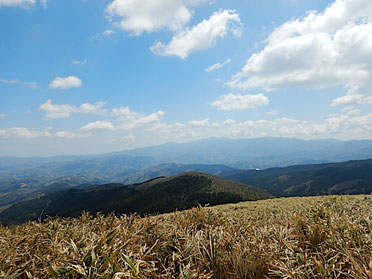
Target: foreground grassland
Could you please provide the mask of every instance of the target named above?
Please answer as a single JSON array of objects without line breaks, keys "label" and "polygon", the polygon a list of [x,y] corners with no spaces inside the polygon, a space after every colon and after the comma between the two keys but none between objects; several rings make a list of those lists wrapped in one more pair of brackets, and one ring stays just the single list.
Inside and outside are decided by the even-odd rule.
[{"label": "foreground grassland", "polygon": [[94,217],[84,214],[78,219],[58,219],[48,220],[42,223],[33,222],[10,228],[0,226],[0,278],[180,278],[372,278],[372,195],[360,195],[358,196],[338,196],[277,199],[226,205],[209,208],[203,207],[181,212],[144,218],[133,216],[100,216]]}]

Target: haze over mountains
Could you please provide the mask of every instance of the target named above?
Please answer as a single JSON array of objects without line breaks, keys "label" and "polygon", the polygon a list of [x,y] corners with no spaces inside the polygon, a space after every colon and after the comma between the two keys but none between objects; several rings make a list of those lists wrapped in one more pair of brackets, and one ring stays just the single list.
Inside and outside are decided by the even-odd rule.
[{"label": "haze over mountains", "polygon": [[[265,189],[277,196],[371,193],[371,182],[372,165],[370,161],[353,162],[340,164],[299,166],[300,165],[368,159],[372,157],[372,140],[363,140],[343,141],[330,139],[324,140],[305,140],[288,138],[228,139],[226,138],[212,138],[188,143],[168,143],[162,145],[106,154],[74,156],[59,156],[43,158],[0,158],[0,213],[18,202],[31,200],[55,192],[63,191],[88,185],[101,185],[111,183],[126,185],[138,183],[162,176],[172,176],[187,172],[200,172],[219,176]],[[267,169],[263,171],[254,171],[257,169]],[[282,167],[295,166],[287,168]]]},{"label": "haze over mountains", "polygon": [[[192,164],[223,164],[235,168],[260,168],[279,167],[300,164],[331,162],[338,162],[350,160],[360,160],[372,157],[372,140],[359,140],[343,141],[334,139],[314,140],[306,140],[291,138],[267,138],[245,139],[210,138],[188,143],[168,143],[160,145],[118,152],[96,155],[70,156],[60,156],[40,158],[22,158],[6,157],[0,158],[0,173],[4,174],[21,169],[23,173],[27,168],[28,174],[34,174],[49,173],[55,175],[68,175],[81,174],[87,171],[91,174],[96,171],[104,175],[109,176],[118,171],[114,168],[119,166],[121,171],[141,169],[165,163]],[[47,163],[49,168],[44,169]]]}]

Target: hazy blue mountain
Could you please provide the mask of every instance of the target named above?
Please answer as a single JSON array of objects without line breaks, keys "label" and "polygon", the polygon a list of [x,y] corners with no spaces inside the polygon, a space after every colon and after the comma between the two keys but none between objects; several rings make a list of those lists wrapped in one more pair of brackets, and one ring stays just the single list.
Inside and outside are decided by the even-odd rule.
[{"label": "hazy blue mountain", "polygon": [[211,138],[187,143],[167,143],[161,145],[113,153],[84,156],[59,156],[47,158],[0,158],[0,174],[7,175],[13,170],[20,170],[26,175],[45,174],[56,176],[83,174],[96,174],[113,177],[121,175],[120,172],[134,171],[147,168],[166,163],[189,164],[223,164],[235,168],[262,168],[279,167],[300,164],[331,162],[339,162],[349,160],[359,160],[372,158],[372,140],[364,140],[342,141],[333,139],[317,140],[304,140],[292,138],[266,138],[244,139]]},{"label": "hazy blue mountain", "polygon": [[272,168],[264,170],[237,170],[219,174],[225,178],[256,186],[267,190],[276,195],[285,196],[303,196],[318,195],[341,194],[367,194],[372,193],[372,159],[367,160],[351,161],[340,163],[333,163],[309,165],[301,165],[282,168]]},{"label": "hazy blue mountain", "polygon": [[302,164],[329,162],[336,162],[348,160],[358,160],[372,158],[372,140],[363,140],[343,141],[331,139],[319,140],[304,140],[292,138],[272,138],[240,139],[212,138],[188,143],[169,143],[162,145],[125,151],[117,154],[123,154],[131,156],[143,156],[147,154],[160,161],[190,164],[198,163],[209,164],[222,164],[237,168],[264,168]]},{"label": "hazy blue mountain", "polygon": [[80,215],[82,211],[88,211],[92,213],[100,212],[107,213],[113,212],[118,213],[134,213],[145,214],[170,212],[176,210],[181,210],[193,207],[199,204],[203,205],[207,204],[212,205],[234,202],[264,199],[274,197],[270,193],[252,186],[236,182],[230,181],[211,175],[195,172],[189,172],[170,177],[160,177],[146,182],[131,185],[113,184],[89,186],[81,187],[58,192],[48,193],[32,200],[20,202],[0,213],[0,218],[4,223],[21,222],[57,215],[61,216],[74,217]]}]

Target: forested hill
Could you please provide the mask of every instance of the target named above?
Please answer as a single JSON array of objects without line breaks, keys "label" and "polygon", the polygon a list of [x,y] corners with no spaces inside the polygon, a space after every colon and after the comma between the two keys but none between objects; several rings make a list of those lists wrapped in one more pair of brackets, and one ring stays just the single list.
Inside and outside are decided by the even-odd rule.
[{"label": "forested hill", "polygon": [[334,163],[294,166],[282,168],[274,168],[263,170],[239,170],[222,173],[221,176],[225,178],[256,186],[269,191],[274,194],[282,196],[302,196],[340,194],[368,194],[372,192],[372,159],[367,160],[353,161],[339,163]]},{"label": "forested hill", "polygon": [[191,172],[169,177],[161,177],[142,183],[130,185],[115,184],[97,185],[87,186],[82,189],[71,189],[63,191],[46,194],[45,196],[16,204],[1,213],[0,218],[4,224],[22,222],[55,215],[73,217],[79,216],[82,211],[88,211],[92,213],[100,212],[107,213],[113,212],[120,213],[136,213],[143,214],[162,213],[186,209],[196,206],[205,204],[214,205],[235,202],[265,199],[274,197],[270,193],[252,186],[236,182],[226,180],[215,176],[196,172]]}]

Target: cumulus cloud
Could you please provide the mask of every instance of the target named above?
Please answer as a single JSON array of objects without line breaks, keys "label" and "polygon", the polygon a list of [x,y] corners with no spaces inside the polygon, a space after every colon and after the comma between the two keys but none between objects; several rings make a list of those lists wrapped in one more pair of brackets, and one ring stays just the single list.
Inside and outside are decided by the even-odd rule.
[{"label": "cumulus cloud", "polygon": [[206,119],[198,120],[193,120],[188,122],[188,124],[192,125],[193,126],[205,127],[209,125],[209,118],[204,118]]},{"label": "cumulus cloud", "polygon": [[118,108],[113,108],[112,112],[116,117],[117,115],[117,120],[122,123],[117,127],[118,129],[127,130],[137,129],[144,126],[148,126],[161,121],[162,117],[165,115],[165,111],[160,110],[156,112],[152,113],[148,115],[143,114],[132,111],[129,107],[122,107]]},{"label": "cumulus cloud", "polygon": [[42,137],[52,137],[52,136],[49,132],[45,131],[30,130],[26,128],[22,127],[13,127],[15,128],[0,129],[0,138],[19,138],[30,139]]},{"label": "cumulus cloud", "polygon": [[204,20],[191,28],[186,28],[181,30],[176,33],[168,44],[157,41],[149,48],[155,55],[172,56],[177,56],[183,59],[186,59],[190,53],[207,49],[213,47],[218,39],[224,37],[228,32],[232,32],[233,34],[238,36],[240,31],[240,20],[239,15],[232,10],[220,10],[220,11],[213,13],[209,18]]},{"label": "cumulus cloud", "polygon": [[231,62],[231,59],[227,59],[225,62],[221,63],[217,63],[205,69],[205,72],[210,72],[221,68]]},{"label": "cumulus cloud", "polygon": [[80,128],[80,130],[85,131],[102,130],[115,130],[115,128],[113,124],[109,121],[97,121],[89,123],[84,126]]},{"label": "cumulus cloud", "polygon": [[4,118],[8,116],[9,115],[0,113],[0,119]]},{"label": "cumulus cloud", "polygon": [[267,136],[282,137],[317,138],[325,138],[334,137],[346,139],[357,138],[367,138],[372,136],[372,127],[370,124],[372,120],[372,114],[362,115],[358,111],[351,110],[345,114],[330,116],[321,121],[317,122],[302,121],[297,119],[282,117],[271,120],[262,119],[241,121],[241,122],[231,119],[219,122],[212,122],[208,118],[200,120],[193,120],[186,123],[179,123],[169,124],[162,122],[152,125],[151,129],[145,129],[149,134],[154,133],[167,140],[178,140],[187,138],[188,140],[215,137],[246,138],[263,137]]},{"label": "cumulus cloud", "polygon": [[191,7],[197,5],[205,1],[201,0],[155,0],[157,1],[149,0],[113,0],[106,8],[106,13],[113,21],[117,16],[120,20],[119,22],[115,21],[114,25],[136,36],[140,35],[144,32],[153,32],[163,29],[167,29],[173,31],[181,28],[191,19],[192,13]]},{"label": "cumulus cloud", "polygon": [[214,106],[221,110],[229,111],[236,110],[241,110],[254,108],[260,106],[269,104],[269,102],[268,98],[261,93],[256,95],[246,94],[248,95],[237,94],[233,94],[232,93],[225,95],[221,96],[219,100],[214,101],[211,106]]},{"label": "cumulus cloud", "polygon": [[79,106],[79,107],[67,104],[53,104],[49,98],[46,102],[39,107],[39,111],[45,112],[44,119],[49,119],[68,118],[71,114],[75,113],[88,114],[103,114],[107,111],[103,107],[105,104],[105,102],[97,102],[93,104],[85,103]]},{"label": "cumulus cloud", "polygon": [[82,86],[82,80],[77,77],[73,76],[70,76],[66,77],[57,77],[52,81],[50,82],[49,87],[53,89],[61,89],[78,88]]},{"label": "cumulus cloud", "polygon": [[[327,7],[324,12],[310,11],[306,16],[286,22],[274,30],[267,39],[264,49],[252,55],[240,72],[233,76],[228,84],[232,87],[245,90],[255,88],[262,88],[267,91],[283,88],[297,87],[312,88],[345,87],[348,95],[371,95],[372,81],[372,2],[368,0],[337,0]],[[355,101],[358,97],[353,96],[335,100],[333,104],[346,104],[350,101]]]},{"label": "cumulus cloud", "polygon": [[337,115],[329,117],[320,122],[316,123],[283,117],[272,120],[261,119],[257,120],[249,120],[240,122],[230,119],[217,123],[213,123],[212,125],[196,126],[189,122],[188,125],[179,128],[177,132],[171,129],[161,131],[164,133],[168,133],[174,136],[179,134],[191,137],[203,138],[212,136],[219,137],[246,138],[269,136],[288,137],[313,138],[338,137],[338,138],[351,139],[351,137],[366,138],[372,136],[372,127],[370,124],[372,120],[372,114],[361,115],[356,111],[342,115]]}]

